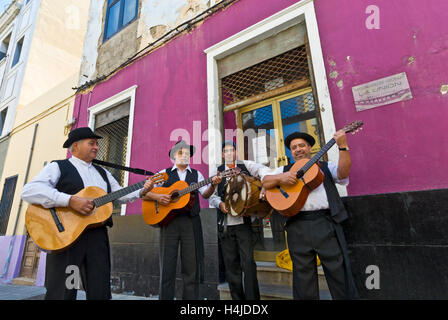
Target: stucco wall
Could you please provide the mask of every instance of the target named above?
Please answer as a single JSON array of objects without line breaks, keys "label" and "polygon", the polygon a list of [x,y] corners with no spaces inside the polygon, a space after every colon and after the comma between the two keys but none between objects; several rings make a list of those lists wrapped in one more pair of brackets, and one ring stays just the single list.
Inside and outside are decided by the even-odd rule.
[{"label": "stucco wall", "polygon": [[[367,2],[319,0],[315,2],[316,13],[336,125],[339,129],[352,120],[361,119],[365,122],[364,131],[348,138],[353,160],[353,167],[347,195],[358,195],[442,188],[448,187],[448,172],[444,163],[448,151],[438,148],[447,144],[448,139],[444,131],[444,120],[448,115],[446,104],[448,96],[440,93],[441,84],[448,82],[444,73],[448,53],[447,38],[444,32],[447,23],[443,16],[444,9],[448,9],[448,2],[436,0],[427,3],[415,2],[413,6],[405,6],[402,0],[381,0],[376,2],[381,11],[381,26],[379,30],[370,30],[365,27]],[[203,50],[223,40],[296,2],[292,0],[267,2],[261,7],[256,0],[241,0],[206,20],[194,30],[175,39],[139,61],[120,71],[107,81],[96,85],[91,92],[78,95],[75,104],[75,114],[79,114],[79,126],[87,124],[87,108],[137,83],[131,166],[147,168],[154,171],[167,167],[170,163],[167,154],[177,137],[171,136],[174,130],[181,128],[188,131],[192,143],[206,154],[207,140],[195,134],[195,130],[202,132],[207,129],[207,111],[206,59]],[[406,71],[414,98],[408,101],[361,112],[356,112],[350,87],[404,71]],[[202,161],[192,165],[207,176],[208,166]],[[128,213],[137,213],[141,210],[139,202],[128,206]],[[138,182],[139,177],[130,174],[130,183]],[[339,76],[331,78],[329,73],[337,70]]]},{"label": "stucco wall", "polygon": [[191,19],[222,0],[138,0],[139,7],[137,19],[126,26],[118,33],[110,38],[106,42],[104,39],[104,29],[107,12],[107,1],[101,0],[99,1],[92,1],[89,13],[89,21],[86,39],[84,45],[84,54],[81,66],[79,84],[82,84],[104,74],[107,74],[125,62],[136,53],[155,41],[184,22]]},{"label": "stucco wall", "polygon": [[[445,129],[448,117],[448,95],[440,93],[442,85],[448,83],[446,72],[448,57],[448,37],[445,31],[448,27],[448,22],[444,13],[448,8],[448,2],[441,0],[428,1],[380,0],[374,3],[380,10],[380,29],[366,29],[365,22],[369,15],[365,13],[370,1],[330,0],[316,1],[316,10],[336,126],[341,127],[347,122],[360,118],[365,122],[364,130],[359,134],[348,138],[354,165],[348,190],[349,195],[354,195],[443,188],[448,188],[448,172],[445,160],[448,156],[448,149],[441,147],[448,145],[448,136]],[[360,112],[355,111],[351,87],[401,72],[406,72],[414,99],[407,101]],[[328,74],[337,70],[338,76],[332,80]]]}]

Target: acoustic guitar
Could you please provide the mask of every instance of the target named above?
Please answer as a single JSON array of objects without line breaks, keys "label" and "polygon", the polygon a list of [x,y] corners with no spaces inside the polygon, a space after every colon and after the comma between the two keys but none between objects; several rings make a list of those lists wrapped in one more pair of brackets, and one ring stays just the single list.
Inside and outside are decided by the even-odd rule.
[{"label": "acoustic guitar", "polygon": [[231,177],[240,174],[241,170],[238,166],[219,173],[216,175],[202,181],[198,183],[194,183],[189,186],[185,181],[177,181],[168,187],[161,187],[153,188],[151,192],[159,194],[170,195],[171,201],[167,206],[160,204],[156,201],[150,200],[143,200],[142,204],[143,218],[146,223],[152,226],[160,227],[169,223],[179,211],[178,209],[184,208],[190,204],[191,206],[190,193],[195,191],[206,185],[210,184],[212,182],[212,178],[218,175],[224,178]]},{"label": "acoustic guitar", "polygon": [[[297,171],[297,176],[298,182],[292,186],[280,184],[279,186],[266,190],[266,198],[270,205],[281,214],[288,217],[296,215],[304,205],[310,192],[319,186],[324,181],[324,175],[320,168],[316,163],[336,142],[333,137],[325,146],[310,159],[302,159],[294,163],[294,164],[289,171],[293,172]],[[361,129],[363,122],[361,121],[355,121],[350,124],[345,126],[343,129],[346,133],[354,133]]]},{"label": "acoustic guitar", "polygon": [[[94,203],[94,209],[87,216],[79,213],[69,207],[59,207],[47,209],[39,205],[29,205],[26,212],[25,221],[26,227],[30,236],[37,246],[44,251],[49,252],[59,252],[64,250],[71,246],[79,237],[86,228],[94,227],[103,225],[111,217],[113,206],[111,202],[133,192],[142,188],[147,180],[140,182],[113,192],[107,194],[103,189],[95,186],[90,186],[82,190],[75,195],[83,198],[92,199]],[[167,173],[160,173],[149,178],[155,183],[165,182],[168,178]]]}]

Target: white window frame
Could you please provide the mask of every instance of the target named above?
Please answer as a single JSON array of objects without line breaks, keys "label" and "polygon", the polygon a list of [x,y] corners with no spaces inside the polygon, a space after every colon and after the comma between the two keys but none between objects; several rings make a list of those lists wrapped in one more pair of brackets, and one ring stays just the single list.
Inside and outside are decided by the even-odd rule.
[{"label": "white window frame", "polygon": [[[126,155],[125,166],[130,166],[131,150],[132,145],[133,129],[134,116],[135,98],[136,90],[138,86],[134,85],[126,89],[93,106],[88,108],[89,116],[89,120],[88,125],[93,131],[95,127],[95,116],[100,113],[112,108],[126,101],[130,101],[129,117],[128,130],[128,137]],[[129,182],[129,172],[125,171],[123,183],[123,187],[127,187]],[[126,211],[126,204],[121,204],[121,210],[120,215],[125,215]]]},{"label": "white window frame", "polygon": [[[221,128],[223,121],[222,109],[220,105],[219,80],[217,61],[260,41],[286,28],[305,21],[313,66],[316,88],[323,128],[323,134],[326,141],[331,139],[336,131],[326,74],[314,4],[314,0],[303,0],[281,11],[204,50],[207,56],[207,79],[208,101],[208,125],[209,171],[210,175],[215,164],[221,161]],[[328,152],[328,160],[337,163],[339,158],[338,148],[331,148]],[[340,196],[347,196],[347,190],[346,186],[337,185]]]}]

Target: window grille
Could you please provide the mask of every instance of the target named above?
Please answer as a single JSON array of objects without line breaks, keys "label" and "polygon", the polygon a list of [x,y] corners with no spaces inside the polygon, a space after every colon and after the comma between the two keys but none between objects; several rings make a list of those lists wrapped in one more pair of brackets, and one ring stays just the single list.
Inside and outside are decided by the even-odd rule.
[{"label": "window grille", "polygon": [[303,80],[310,79],[306,48],[306,44],[245,69],[225,77],[221,81],[222,105],[227,106],[242,101],[254,96]]},{"label": "window grille", "polygon": [[[99,149],[96,159],[125,166],[126,163],[129,116],[127,116],[95,129],[95,133],[103,137],[104,138],[98,140]],[[120,185],[123,185],[124,181],[124,171],[108,167],[107,168]],[[119,214],[121,210],[121,205],[118,203],[114,203],[114,207],[113,214]]]},{"label": "window grille", "polygon": [[16,187],[17,180],[18,176],[17,175],[12,177],[6,178],[5,181],[1,200],[0,201],[0,236],[4,236],[6,233],[8,225],[10,213]]}]

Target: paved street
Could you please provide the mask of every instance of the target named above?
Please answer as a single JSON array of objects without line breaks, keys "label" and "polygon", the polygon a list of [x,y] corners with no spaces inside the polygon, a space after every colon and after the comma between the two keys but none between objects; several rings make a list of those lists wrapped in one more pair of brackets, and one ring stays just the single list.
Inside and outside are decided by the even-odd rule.
[{"label": "paved street", "polygon": [[[0,300],[43,300],[46,291],[44,287],[29,286],[25,285],[4,284],[0,284]],[[112,300],[156,300],[159,298],[157,296],[151,297],[144,297],[131,295],[119,294],[112,294]],[[86,296],[84,291],[79,290],[77,296],[77,300],[86,300]]]}]

